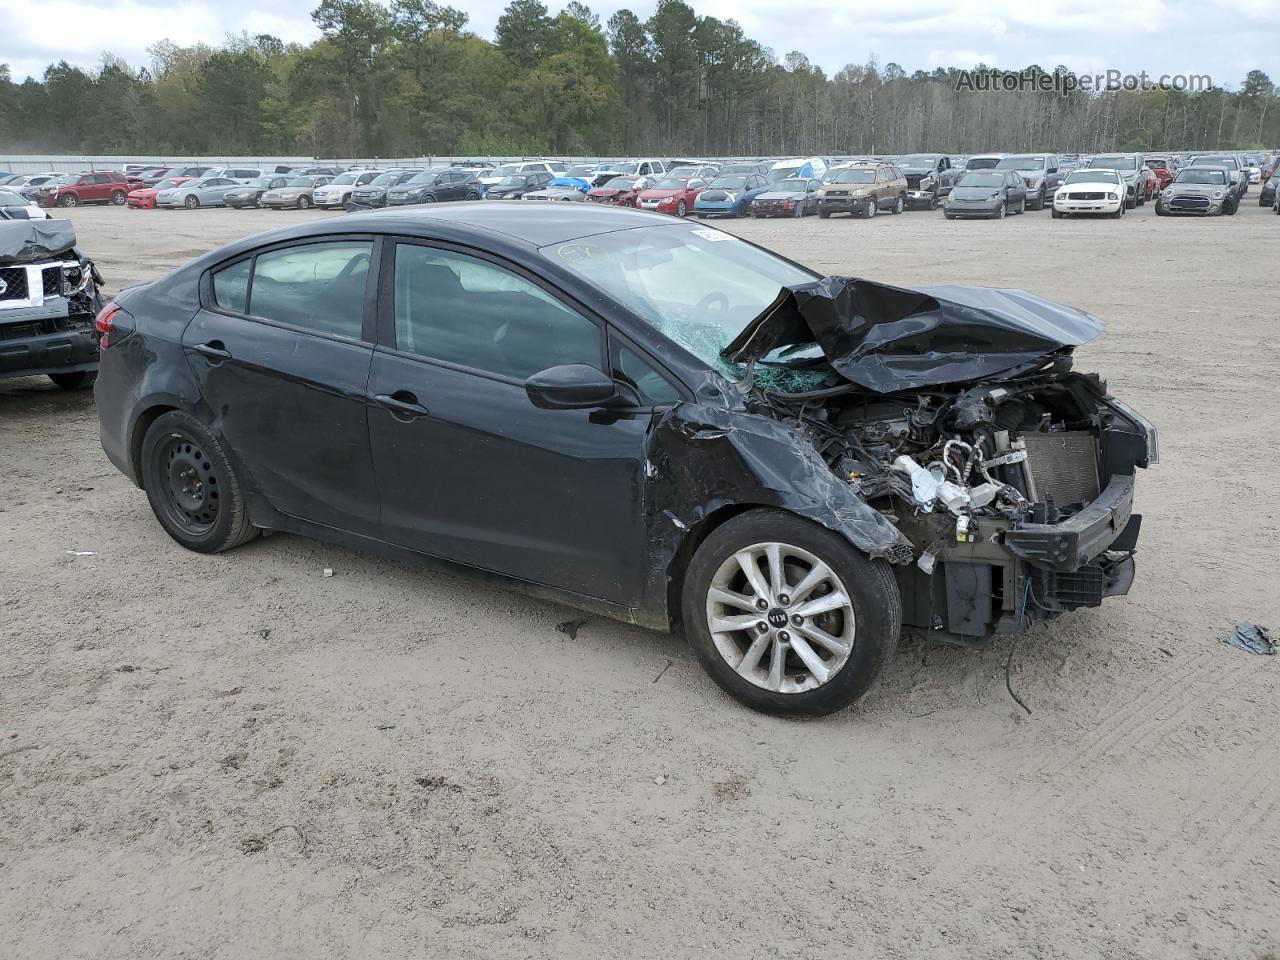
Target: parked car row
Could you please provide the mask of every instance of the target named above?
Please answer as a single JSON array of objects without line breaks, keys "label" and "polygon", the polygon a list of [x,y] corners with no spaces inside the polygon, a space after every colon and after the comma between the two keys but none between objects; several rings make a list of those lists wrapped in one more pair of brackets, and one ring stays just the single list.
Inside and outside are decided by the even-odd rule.
[{"label": "parked car row", "polygon": [[1278,157],[1227,153],[1131,154],[990,153],[967,156],[933,153],[869,157],[714,160],[649,158],[574,163],[538,158],[495,165],[479,161],[457,161],[446,167],[393,167],[343,170],[337,166],[213,167],[204,165],[131,167],[121,171],[0,176],[0,188],[8,186],[29,206],[44,207],[107,203],[138,209],[224,206],[233,208],[360,209],[454,201],[515,200],[606,203],[699,218],[851,215],[866,218],[911,210],[941,210],[947,219],[1002,217],[1050,207],[1055,218],[1085,215],[1124,217],[1124,212],[1154,200],[1157,214],[1233,214],[1252,183],[1260,183],[1260,205],[1274,205]]}]

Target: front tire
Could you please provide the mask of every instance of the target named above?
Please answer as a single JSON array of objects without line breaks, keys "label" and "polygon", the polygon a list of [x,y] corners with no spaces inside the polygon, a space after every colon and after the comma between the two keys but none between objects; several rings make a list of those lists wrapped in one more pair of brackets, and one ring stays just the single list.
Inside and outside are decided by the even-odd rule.
[{"label": "front tire", "polygon": [[187,209],[192,210],[196,209],[201,205],[198,197],[194,195],[188,195],[184,201],[184,205]]},{"label": "front tire", "polygon": [[58,198],[58,205],[65,208],[77,207],[78,199],[74,194],[66,194]]},{"label": "front tire", "polygon": [[687,211],[687,206],[684,200],[680,200],[677,205],[676,212],[676,216],[680,218],[685,218]]},{"label": "front tire", "polygon": [[901,603],[896,581],[888,562],[866,558],[839,535],[812,522],[780,510],[762,509],[741,514],[716,529],[696,551],[684,579],[682,605],[685,633],[698,660],[720,687],[747,706],[766,713],[823,716],[846,706],[866,693],[894,652],[901,627]]},{"label": "front tire", "polygon": [[306,210],[310,208],[311,204],[310,199],[305,196],[299,196],[297,205],[299,210]]},{"label": "front tire", "polygon": [[994,219],[1005,219],[1007,212],[1007,205],[1005,201],[1001,201],[1001,202],[993,216]]},{"label": "front tire", "polygon": [[878,202],[875,198],[871,198],[868,203],[863,215],[865,219],[871,219],[875,217],[878,212]]},{"label": "front tire", "polygon": [[257,535],[258,530],[251,525],[240,482],[220,444],[198,419],[180,411],[171,411],[158,417],[145,434],[142,447],[142,473],[143,485],[154,513],[164,529],[177,542],[196,552],[215,553],[243,544]]}]

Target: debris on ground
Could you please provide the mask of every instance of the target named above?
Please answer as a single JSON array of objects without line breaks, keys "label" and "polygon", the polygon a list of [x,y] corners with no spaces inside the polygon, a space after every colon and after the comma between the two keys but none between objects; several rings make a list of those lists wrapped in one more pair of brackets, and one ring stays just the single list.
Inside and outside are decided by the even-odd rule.
[{"label": "debris on ground", "polygon": [[660,775],[655,777],[653,782],[657,785],[661,786],[665,784],[668,778],[664,775]]},{"label": "debris on ground", "polygon": [[1276,655],[1276,642],[1266,629],[1255,624],[1244,623],[1236,626],[1233,632],[1224,639],[1225,643],[1257,655]]},{"label": "debris on ground", "polygon": [[95,556],[98,554],[94,551],[66,550],[65,553],[74,557],[84,557]]},{"label": "debris on ground", "polygon": [[434,791],[439,789],[443,789],[453,792],[460,792],[463,788],[459,785],[449,782],[445,776],[441,775],[432,775],[430,776],[417,777],[414,782],[420,787],[429,791]]},{"label": "debris on ground", "polygon": [[129,673],[135,672],[139,669],[137,666],[130,664],[124,664],[116,668],[116,672]]},{"label": "debris on ground", "polygon": [[334,576],[334,572],[333,568],[324,568],[322,575],[327,578]]},{"label": "debris on ground", "polygon": [[570,640],[576,640],[578,630],[587,623],[589,618],[585,617],[565,621],[557,625],[557,630],[562,633],[566,634]]},{"label": "debris on ground", "polygon": [[273,836],[281,831],[289,829],[296,831],[301,843],[298,853],[305,855],[308,843],[306,835],[298,826],[291,824],[284,824],[264,834],[258,835],[250,835],[242,838],[240,845],[243,852],[247,854],[253,854],[265,851],[269,845],[269,841]]}]

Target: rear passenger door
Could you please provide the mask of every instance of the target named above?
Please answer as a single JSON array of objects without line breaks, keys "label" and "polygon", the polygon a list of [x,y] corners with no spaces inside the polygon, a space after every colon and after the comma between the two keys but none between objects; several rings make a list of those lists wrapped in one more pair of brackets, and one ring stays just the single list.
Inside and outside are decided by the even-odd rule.
[{"label": "rear passenger door", "polygon": [[200,309],[182,335],[183,347],[207,408],[208,424],[222,438],[256,490],[279,512],[295,518],[372,537],[379,534],[378,500],[368,443],[366,391],[373,352],[375,240],[369,236],[347,235],[310,239],[269,248],[217,267],[204,277]]},{"label": "rear passenger door", "polygon": [[651,407],[545,410],[532,405],[524,386],[526,378],[554,365],[585,364],[608,371],[603,324],[510,263],[462,248],[406,240],[385,246],[379,295],[379,339],[369,383],[369,432],[381,501],[384,538],[393,543],[514,577],[620,603],[634,602],[639,596],[644,534],[642,502],[644,445]]}]

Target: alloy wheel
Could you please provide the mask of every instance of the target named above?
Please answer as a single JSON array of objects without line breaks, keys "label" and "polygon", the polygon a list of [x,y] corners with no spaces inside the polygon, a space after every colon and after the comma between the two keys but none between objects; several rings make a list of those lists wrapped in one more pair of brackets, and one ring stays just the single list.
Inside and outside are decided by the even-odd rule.
[{"label": "alloy wheel", "polygon": [[773,541],[754,544],[739,550],[727,558],[712,578],[706,600],[707,623],[715,648],[732,669],[751,684],[776,693],[800,693],[821,687],[840,671],[853,651],[856,619],[849,593],[834,571],[813,553],[790,544]]}]

